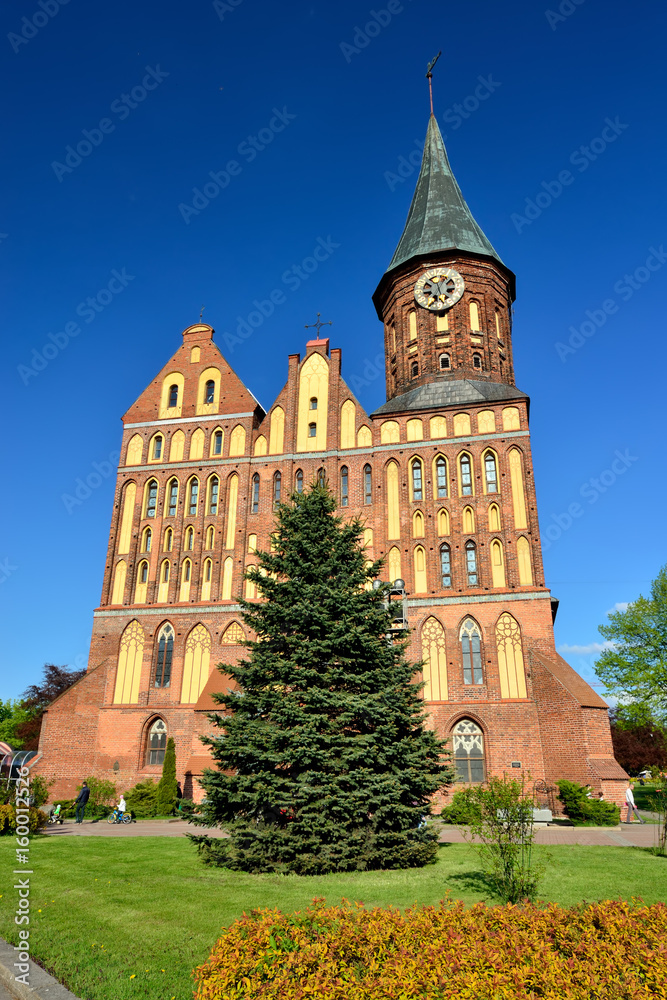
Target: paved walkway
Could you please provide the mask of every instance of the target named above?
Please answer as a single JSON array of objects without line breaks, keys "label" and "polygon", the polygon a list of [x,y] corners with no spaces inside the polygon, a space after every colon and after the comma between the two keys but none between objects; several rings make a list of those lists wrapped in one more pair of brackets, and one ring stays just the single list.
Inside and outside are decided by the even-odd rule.
[{"label": "paved walkway", "polygon": [[[544,845],[574,844],[592,846],[631,846],[648,847],[657,843],[658,825],[635,824],[612,827],[580,827],[552,826],[536,829],[535,843]],[[48,826],[45,832],[51,836],[85,836],[118,837],[163,836],[174,837],[182,836],[187,832],[196,834],[201,833],[216,837],[228,836],[220,830],[197,827],[182,820],[141,820],[128,825],[111,825],[105,822],[88,822],[78,825],[72,821],[56,826]],[[460,830],[452,826],[443,826],[439,840],[444,843],[463,843],[464,839]]]}]

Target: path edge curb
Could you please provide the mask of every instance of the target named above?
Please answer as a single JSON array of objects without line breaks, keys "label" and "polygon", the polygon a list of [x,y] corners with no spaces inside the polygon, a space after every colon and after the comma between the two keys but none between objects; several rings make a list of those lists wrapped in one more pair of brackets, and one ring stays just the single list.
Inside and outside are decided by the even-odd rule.
[{"label": "path edge curb", "polygon": [[0,982],[15,1000],[80,1000],[51,975],[33,961],[29,961],[29,977],[31,985],[27,986],[15,980],[14,971],[14,965],[17,953],[12,945],[0,937]]}]

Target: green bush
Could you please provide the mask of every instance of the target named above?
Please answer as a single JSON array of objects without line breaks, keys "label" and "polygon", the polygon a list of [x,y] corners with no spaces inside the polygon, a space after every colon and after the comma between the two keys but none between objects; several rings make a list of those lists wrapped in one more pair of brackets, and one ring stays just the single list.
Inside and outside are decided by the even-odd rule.
[{"label": "green bush", "polygon": [[[8,835],[13,834],[16,830],[16,813],[14,805],[10,804],[0,805],[0,835]],[[31,806],[28,811],[29,815],[28,823],[30,834],[38,833],[47,824],[48,815],[38,808]]]},{"label": "green bush", "polygon": [[148,779],[139,783],[125,793],[125,797],[127,809],[137,818],[148,818],[155,817],[158,813],[158,805],[157,794],[158,786],[153,779]]},{"label": "green bush", "polygon": [[445,823],[467,825],[473,822],[478,821],[481,817],[481,808],[474,794],[474,790],[470,788],[466,788],[455,792],[451,803],[442,809],[440,816],[441,820]]},{"label": "green bush", "polygon": [[230,859],[230,850],[231,844],[228,839],[216,838],[212,838],[206,835],[194,835],[187,832],[185,835],[197,849],[198,855],[203,864],[210,866],[226,867]]},{"label": "green bush", "polygon": [[618,806],[600,799],[588,799],[588,787],[564,779],[557,782],[559,793],[558,797],[563,804],[566,813],[571,822],[576,826],[592,825],[597,826],[617,826],[621,818]]},{"label": "green bush", "polygon": [[178,813],[183,819],[189,819],[197,811],[197,807],[193,800],[191,799],[182,798],[179,802]]},{"label": "green bush", "polygon": [[169,815],[173,814],[177,799],[176,760],[174,738],[168,737],[161,778],[157,786],[156,801],[157,815]]}]

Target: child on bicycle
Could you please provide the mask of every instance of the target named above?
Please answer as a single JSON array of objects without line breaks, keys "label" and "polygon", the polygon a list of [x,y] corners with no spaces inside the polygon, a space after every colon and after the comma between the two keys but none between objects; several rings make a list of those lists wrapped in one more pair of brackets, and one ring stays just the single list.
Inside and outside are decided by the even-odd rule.
[{"label": "child on bicycle", "polygon": [[118,818],[119,822],[122,821],[124,813],[126,812],[126,803],[122,792],[117,807]]}]

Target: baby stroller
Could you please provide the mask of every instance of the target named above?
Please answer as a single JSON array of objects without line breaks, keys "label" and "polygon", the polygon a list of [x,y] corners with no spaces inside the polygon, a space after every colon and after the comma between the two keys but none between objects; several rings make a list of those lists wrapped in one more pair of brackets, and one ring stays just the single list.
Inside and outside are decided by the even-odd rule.
[{"label": "baby stroller", "polygon": [[48,824],[63,824],[63,819],[61,813],[61,807],[60,802],[54,806],[49,815],[48,820]]}]

